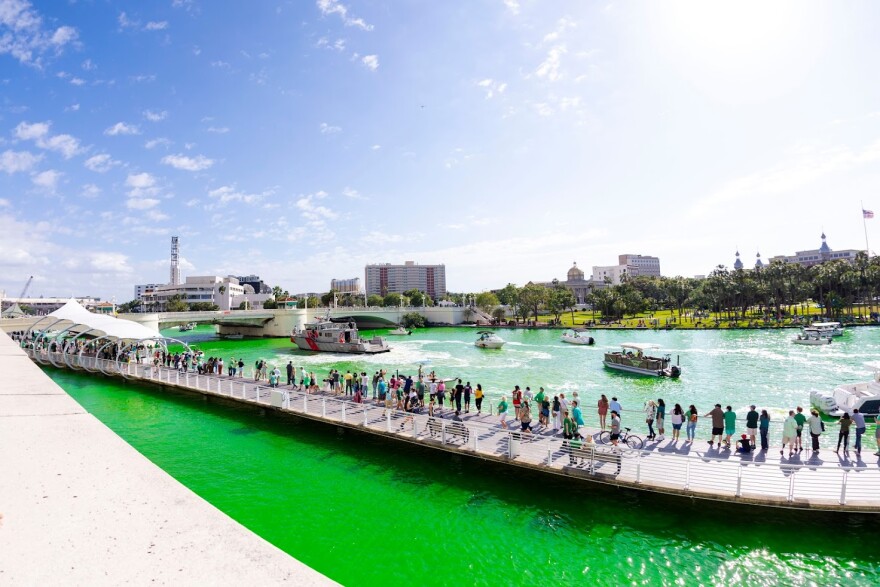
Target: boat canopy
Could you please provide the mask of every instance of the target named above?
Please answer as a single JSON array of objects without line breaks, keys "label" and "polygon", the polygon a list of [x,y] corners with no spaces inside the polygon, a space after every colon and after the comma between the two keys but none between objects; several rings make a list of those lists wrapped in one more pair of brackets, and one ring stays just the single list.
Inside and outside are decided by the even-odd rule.
[{"label": "boat canopy", "polygon": [[810,327],[817,328],[837,328],[841,326],[841,322],[814,322]]},{"label": "boat canopy", "polygon": [[491,335],[496,334],[492,331],[479,331],[476,333],[481,334]]},{"label": "boat canopy", "polygon": [[649,350],[661,348],[660,345],[652,343],[622,343],[620,346],[625,349],[632,349],[643,352]]}]

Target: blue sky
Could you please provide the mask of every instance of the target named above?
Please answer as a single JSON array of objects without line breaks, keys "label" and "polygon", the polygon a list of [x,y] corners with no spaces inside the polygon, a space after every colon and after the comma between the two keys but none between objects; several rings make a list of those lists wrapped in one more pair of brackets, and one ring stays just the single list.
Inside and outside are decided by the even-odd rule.
[{"label": "blue sky", "polygon": [[[449,289],[476,292],[514,282],[562,278],[573,260],[583,268],[614,263],[621,252],[658,255],[665,275],[706,274],[718,263],[732,264],[737,246],[747,260],[816,247],[823,229],[832,248],[865,248],[859,201],[880,213],[880,83],[878,75],[880,4],[868,2],[607,2],[504,0],[453,2],[350,0],[259,1],[165,0],[150,2],[0,0],[0,288],[15,296],[31,273],[34,295],[88,294],[128,301],[135,283],[167,281],[170,235],[181,237],[184,275],[256,273],[290,291],[326,291],[331,278],[362,277],[366,262],[446,263]],[[875,221],[867,221],[872,250],[880,247]]]}]

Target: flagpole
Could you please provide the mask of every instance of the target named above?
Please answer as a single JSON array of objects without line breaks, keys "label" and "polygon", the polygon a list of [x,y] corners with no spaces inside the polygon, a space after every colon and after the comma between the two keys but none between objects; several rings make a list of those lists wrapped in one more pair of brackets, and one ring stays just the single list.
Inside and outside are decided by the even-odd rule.
[{"label": "flagpole", "polygon": [[863,224],[866,242],[866,253],[869,259],[870,257],[870,249],[868,245],[868,237],[866,225],[866,216],[863,201],[859,201],[862,209],[863,219]]}]

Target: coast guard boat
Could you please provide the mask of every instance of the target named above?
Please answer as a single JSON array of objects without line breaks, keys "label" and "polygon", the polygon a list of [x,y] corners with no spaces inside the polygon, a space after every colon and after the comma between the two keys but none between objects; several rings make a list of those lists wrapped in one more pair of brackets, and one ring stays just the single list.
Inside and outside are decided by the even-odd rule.
[{"label": "coast guard boat", "polygon": [[384,338],[376,336],[368,340],[362,339],[354,322],[337,323],[327,319],[318,319],[314,322],[306,324],[302,330],[295,330],[289,339],[301,349],[309,351],[363,354],[373,354],[387,352],[391,350]]},{"label": "coast guard boat", "polygon": [[648,343],[621,343],[621,351],[605,353],[603,364],[608,368],[625,372],[657,377],[679,378],[681,371],[680,366],[671,364],[671,357],[668,353],[662,357],[647,356],[646,352],[660,348],[658,344]]}]

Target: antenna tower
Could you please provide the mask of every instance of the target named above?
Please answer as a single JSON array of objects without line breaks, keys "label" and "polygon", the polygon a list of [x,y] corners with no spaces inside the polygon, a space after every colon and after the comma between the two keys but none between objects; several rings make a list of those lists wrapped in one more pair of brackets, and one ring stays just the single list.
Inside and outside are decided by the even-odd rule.
[{"label": "antenna tower", "polygon": [[179,285],[180,281],[179,254],[179,244],[177,236],[171,236],[171,253],[170,276],[170,285]]}]

